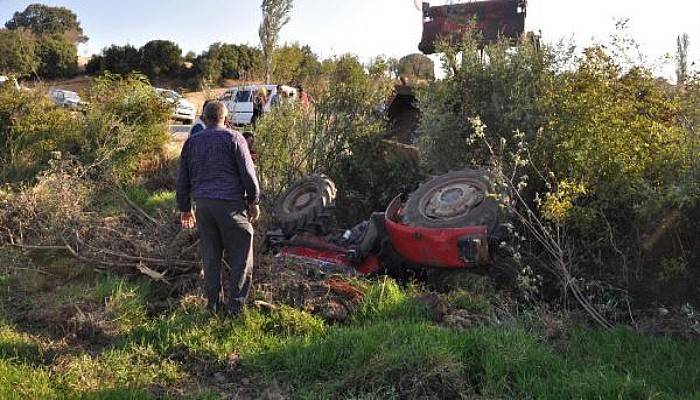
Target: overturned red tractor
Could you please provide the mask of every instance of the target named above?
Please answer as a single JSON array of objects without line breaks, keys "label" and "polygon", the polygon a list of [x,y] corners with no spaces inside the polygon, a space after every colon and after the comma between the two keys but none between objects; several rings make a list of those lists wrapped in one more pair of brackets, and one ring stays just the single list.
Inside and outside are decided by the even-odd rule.
[{"label": "overturned red tractor", "polygon": [[443,39],[453,43],[458,43],[466,32],[472,29],[478,31],[485,42],[494,42],[500,37],[512,39],[516,39],[524,34],[527,0],[480,0],[463,3],[433,6],[426,2],[422,3],[423,15],[423,31],[419,49],[426,54],[436,53],[436,43]]},{"label": "overturned red tractor", "polygon": [[267,233],[266,240],[269,247],[279,254],[321,262],[349,266],[363,274],[384,273],[403,275],[408,271],[417,271],[429,269],[465,269],[486,266],[492,261],[492,251],[496,248],[501,217],[499,201],[503,198],[494,191],[489,171],[482,169],[466,169],[436,177],[424,183],[403,202],[400,195],[396,196],[384,212],[373,213],[369,219],[348,230],[331,228],[330,224],[336,193],[335,185],[327,177],[320,175],[308,176],[292,185],[280,198],[275,209],[276,228]]}]

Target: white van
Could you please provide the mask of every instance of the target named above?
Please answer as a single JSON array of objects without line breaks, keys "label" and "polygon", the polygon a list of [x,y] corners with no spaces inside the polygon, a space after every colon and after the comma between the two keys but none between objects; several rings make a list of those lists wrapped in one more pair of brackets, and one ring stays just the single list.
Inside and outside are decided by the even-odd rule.
[{"label": "white van", "polygon": [[[255,93],[262,87],[266,88],[268,92],[267,102],[265,105],[265,110],[269,110],[273,98],[277,92],[277,85],[247,85],[229,88],[225,94],[218,99],[225,103],[229,112],[231,122],[235,125],[250,125],[253,115],[253,101]],[[285,93],[291,98],[297,97],[297,90],[289,86],[281,86]]]}]

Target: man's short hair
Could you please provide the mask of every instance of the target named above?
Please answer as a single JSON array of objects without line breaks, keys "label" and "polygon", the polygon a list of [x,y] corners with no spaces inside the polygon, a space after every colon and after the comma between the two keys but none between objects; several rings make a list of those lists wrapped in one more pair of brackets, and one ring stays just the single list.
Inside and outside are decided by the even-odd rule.
[{"label": "man's short hair", "polygon": [[213,101],[215,100],[209,99],[207,100],[205,100],[202,107],[202,114],[204,113],[204,109],[205,110],[207,105]]},{"label": "man's short hair", "polygon": [[216,125],[224,121],[226,117],[228,112],[223,102],[217,101],[211,101],[205,106],[203,114],[203,118],[204,123],[208,126]]}]

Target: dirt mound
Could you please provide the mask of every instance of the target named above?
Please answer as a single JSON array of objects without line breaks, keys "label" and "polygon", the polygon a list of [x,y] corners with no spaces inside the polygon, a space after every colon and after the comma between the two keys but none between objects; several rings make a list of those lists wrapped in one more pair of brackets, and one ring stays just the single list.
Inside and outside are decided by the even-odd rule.
[{"label": "dirt mound", "polygon": [[329,321],[345,321],[353,312],[365,294],[360,285],[353,281],[352,276],[357,273],[345,268],[329,265],[321,265],[292,258],[267,255],[260,255],[257,260],[254,275],[255,289],[254,298],[270,304],[285,304],[320,316]]}]

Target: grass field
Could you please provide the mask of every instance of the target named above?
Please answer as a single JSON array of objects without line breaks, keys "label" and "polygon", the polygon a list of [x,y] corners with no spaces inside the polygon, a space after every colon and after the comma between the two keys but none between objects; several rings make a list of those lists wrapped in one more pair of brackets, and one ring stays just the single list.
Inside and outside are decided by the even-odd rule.
[{"label": "grass field", "polygon": [[[2,305],[0,321],[0,399],[42,399],[65,398],[106,399],[176,398],[197,399],[239,398],[364,399],[392,398],[621,399],[700,399],[700,344],[681,340],[644,336],[624,328],[606,332],[572,324],[559,336],[546,335],[536,317],[518,317],[508,322],[495,323],[488,297],[461,291],[459,305],[481,314],[481,321],[465,329],[452,329],[432,321],[428,308],[415,298],[421,290],[415,287],[402,288],[389,279],[360,283],[367,293],[348,323],[330,325],[317,317],[287,306],[269,311],[251,309],[234,319],[207,314],[200,296],[187,296],[178,303],[164,304],[152,283],[97,274],[71,265],[69,261],[57,261],[43,272],[8,270],[1,277]],[[69,283],[51,277],[73,271]]]}]

